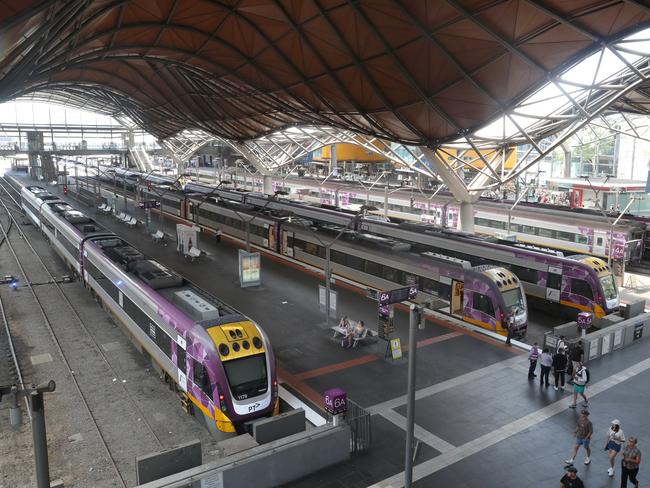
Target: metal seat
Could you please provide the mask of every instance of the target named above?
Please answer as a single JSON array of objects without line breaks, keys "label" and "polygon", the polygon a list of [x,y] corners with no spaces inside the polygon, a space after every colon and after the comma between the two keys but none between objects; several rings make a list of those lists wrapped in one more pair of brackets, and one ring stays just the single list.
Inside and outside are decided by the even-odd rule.
[{"label": "metal seat", "polygon": [[191,247],[185,256],[192,261],[196,260],[198,258],[202,255],[203,252],[199,249],[195,247]]}]

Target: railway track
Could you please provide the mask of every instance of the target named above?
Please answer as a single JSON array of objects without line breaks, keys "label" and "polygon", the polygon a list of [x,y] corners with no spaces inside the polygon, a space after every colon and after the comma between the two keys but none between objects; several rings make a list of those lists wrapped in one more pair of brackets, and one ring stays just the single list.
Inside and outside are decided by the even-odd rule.
[{"label": "railway track", "polygon": [[[105,398],[95,394],[97,387],[95,379],[99,376],[116,378],[120,376],[83,320],[63,287],[34,248],[17,221],[5,200],[10,199],[13,203],[12,207],[20,208],[17,190],[4,177],[0,181],[0,208],[7,218],[6,223],[0,222],[1,239],[9,249],[22,276],[21,285],[28,288],[35,305],[40,313],[43,325],[46,329],[62,362],[83,407],[101,444],[107,460],[116,476],[115,480],[120,486],[127,487],[124,471],[133,472],[133,457],[123,455],[124,450],[120,443],[130,442],[130,439],[117,439],[112,430],[111,420],[115,420],[115,415],[107,416],[106,409],[114,407],[105,405]],[[132,422],[131,431],[141,436],[144,432],[158,449],[163,447],[162,441],[148,422],[147,418],[124,385],[120,383],[123,398],[128,399],[128,408],[123,404],[123,414],[118,417],[122,423]],[[4,330],[8,340],[7,347],[11,350],[11,333],[6,320]],[[14,351],[13,357],[17,374],[20,375],[20,367]],[[84,374],[78,374],[74,372],[83,370]]]}]

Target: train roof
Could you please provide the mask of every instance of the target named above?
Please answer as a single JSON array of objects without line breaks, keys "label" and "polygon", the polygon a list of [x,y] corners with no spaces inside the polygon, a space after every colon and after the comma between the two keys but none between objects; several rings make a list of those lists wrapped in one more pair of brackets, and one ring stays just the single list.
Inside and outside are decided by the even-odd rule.
[{"label": "train roof", "polygon": [[121,268],[126,274],[154,290],[168,301],[184,312],[192,321],[199,324],[205,329],[227,323],[244,321],[248,319],[231,307],[197,287],[172,270],[154,260],[150,259],[130,244],[114,234],[93,237],[89,240],[99,248],[106,257]]}]

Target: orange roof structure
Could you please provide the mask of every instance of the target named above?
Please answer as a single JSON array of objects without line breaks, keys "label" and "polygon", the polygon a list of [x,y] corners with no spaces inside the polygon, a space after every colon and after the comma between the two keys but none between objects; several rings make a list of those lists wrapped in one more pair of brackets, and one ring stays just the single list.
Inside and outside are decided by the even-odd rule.
[{"label": "orange roof structure", "polygon": [[[244,141],[294,125],[331,126],[406,144],[434,146],[474,131],[512,107],[559,73],[604,45],[650,25],[650,8],[642,1],[598,0],[242,0],[218,1],[184,0],[95,0],[86,2],[55,0],[2,0],[0,11],[0,99],[7,100],[33,93],[111,113],[124,113],[157,137],[167,138],[187,129],[198,129],[233,141]],[[648,98],[634,105],[648,108]]]}]

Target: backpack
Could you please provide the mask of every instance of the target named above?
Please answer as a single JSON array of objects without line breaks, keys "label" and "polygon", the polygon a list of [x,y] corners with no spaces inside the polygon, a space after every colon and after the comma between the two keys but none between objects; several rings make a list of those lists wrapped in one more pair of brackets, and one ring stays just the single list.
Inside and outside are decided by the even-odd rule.
[{"label": "backpack", "polygon": [[585,367],[584,366],[578,371],[576,376],[579,377],[579,378],[583,385],[587,385],[589,383],[590,379],[590,375],[589,370]]}]

